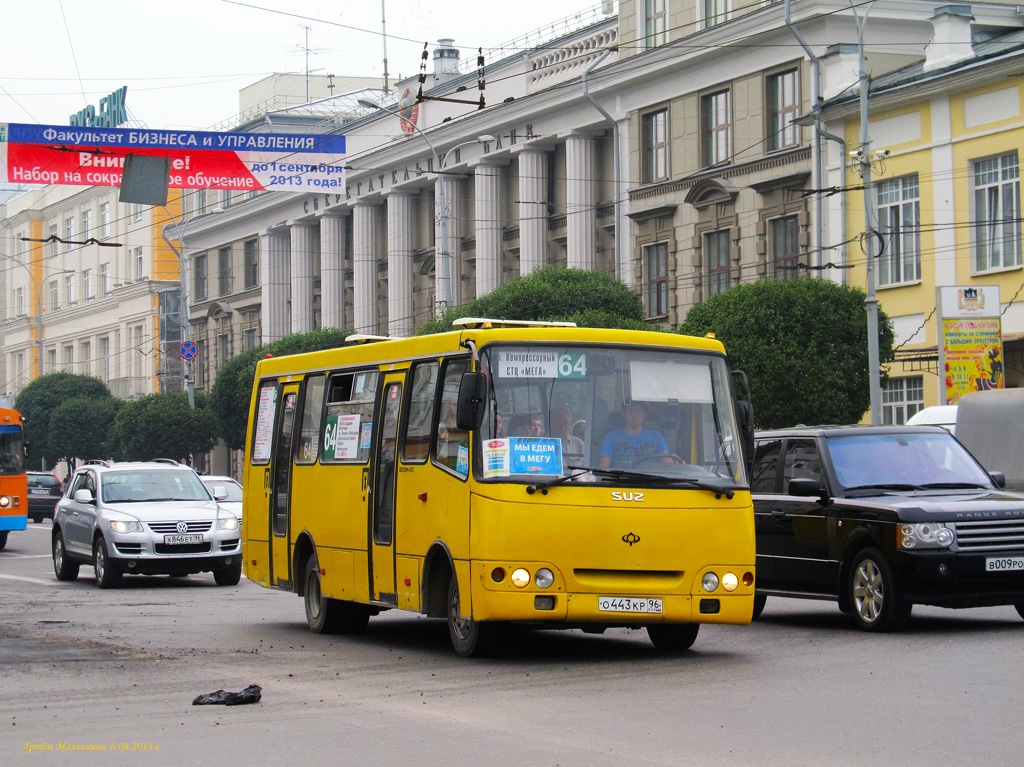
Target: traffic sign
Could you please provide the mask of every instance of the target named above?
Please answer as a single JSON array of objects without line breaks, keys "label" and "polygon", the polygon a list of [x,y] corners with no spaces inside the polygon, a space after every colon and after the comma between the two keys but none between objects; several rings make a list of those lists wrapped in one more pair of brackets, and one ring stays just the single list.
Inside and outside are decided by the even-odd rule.
[{"label": "traffic sign", "polygon": [[182,342],[180,345],[180,356],[186,360],[191,360],[196,358],[198,352],[196,344],[192,342]]}]

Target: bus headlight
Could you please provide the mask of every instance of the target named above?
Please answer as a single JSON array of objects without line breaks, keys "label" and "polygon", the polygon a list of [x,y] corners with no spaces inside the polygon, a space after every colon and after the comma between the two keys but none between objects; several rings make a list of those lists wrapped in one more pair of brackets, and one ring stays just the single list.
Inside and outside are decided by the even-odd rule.
[{"label": "bus headlight", "polygon": [[10,508],[12,504],[12,500],[10,496],[2,495],[0,498],[0,508]]},{"label": "bus headlight", "polygon": [[952,529],[940,523],[922,522],[924,523],[902,523],[899,527],[899,549],[909,549],[947,548],[955,541],[955,535]]},{"label": "bus headlight", "polygon": [[554,577],[552,571],[546,568],[541,568],[536,573],[534,578],[536,586],[539,588],[544,589],[550,588],[554,581]]},{"label": "bus headlight", "polygon": [[511,574],[511,582],[518,588],[523,588],[530,584],[531,577],[529,571],[523,568],[518,568]]},{"label": "bus headlight", "polygon": [[702,579],[702,588],[708,593],[715,591],[719,585],[719,580],[718,575],[712,572],[707,572]]},{"label": "bus headlight", "polygon": [[737,576],[731,572],[727,572],[722,578],[722,587],[728,592],[732,592],[737,588],[739,581]]}]

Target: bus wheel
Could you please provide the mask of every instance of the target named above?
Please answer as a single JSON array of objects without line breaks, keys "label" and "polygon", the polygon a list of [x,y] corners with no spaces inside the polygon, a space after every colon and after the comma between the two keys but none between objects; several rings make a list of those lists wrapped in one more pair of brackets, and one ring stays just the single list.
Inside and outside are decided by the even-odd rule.
[{"label": "bus wheel", "polygon": [[462,617],[460,606],[460,594],[456,576],[452,574],[448,590],[447,613],[450,638],[453,646],[457,654],[463,657],[483,657],[493,648],[494,641],[495,627],[467,618]]},{"label": "bus wheel", "polygon": [[366,605],[325,597],[322,592],[318,563],[315,556],[311,556],[307,561],[304,574],[304,599],[307,624],[312,632],[324,634],[349,634],[360,633],[366,630],[371,611]]},{"label": "bus wheel", "polygon": [[761,615],[766,605],[767,596],[760,594],[754,596],[752,620],[757,620]]},{"label": "bus wheel", "polygon": [[95,539],[93,550],[94,555],[93,561],[96,583],[102,589],[117,588],[121,583],[123,574],[110,563],[103,537],[99,536]]},{"label": "bus wheel", "polygon": [[61,530],[57,530],[54,534],[52,551],[54,570],[57,579],[61,581],[71,581],[77,579],[80,567],[78,563],[73,561],[68,557]]},{"label": "bus wheel", "polygon": [[8,536],[8,531],[0,531],[0,551],[6,547]]},{"label": "bus wheel", "polygon": [[668,652],[676,652],[689,649],[695,642],[700,627],[700,623],[667,625],[666,624],[648,625],[647,630],[650,640],[657,650]]}]

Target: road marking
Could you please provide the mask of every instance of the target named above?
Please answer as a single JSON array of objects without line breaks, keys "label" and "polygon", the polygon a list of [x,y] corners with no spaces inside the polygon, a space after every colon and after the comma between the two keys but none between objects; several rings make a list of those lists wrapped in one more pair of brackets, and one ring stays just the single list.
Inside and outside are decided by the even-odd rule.
[{"label": "road marking", "polygon": [[53,580],[45,580],[34,578],[0,574],[0,579],[12,580],[17,581],[37,584],[47,586],[52,586],[56,585]]},{"label": "road marking", "polygon": [[6,555],[5,554],[4,559],[23,558],[50,558],[51,555],[47,554],[41,555],[23,555],[10,553]]}]

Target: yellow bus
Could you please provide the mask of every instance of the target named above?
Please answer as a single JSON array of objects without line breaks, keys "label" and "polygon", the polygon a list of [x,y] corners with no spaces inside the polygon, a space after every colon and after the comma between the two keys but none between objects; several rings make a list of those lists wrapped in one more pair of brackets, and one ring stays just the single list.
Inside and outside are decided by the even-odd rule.
[{"label": "yellow bus", "polygon": [[750,408],[734,398],[732,374],[722,345],[716,340],[663,333],[578,328],[568,323],[534,323],[464,318],[453,332],[406,339],[352,336],[348,347],[262,360],[257,365],[245,451],[243,535],[246,577],[259,584],[300,594],[312,632],[357,633],[381,610],[401,609],[447,619],[453,648],[462,656],[487,654],[510,624],[600,632],[609,627],[645,628],[656,649],[679,650],[692,646],[701,623],[746,624],[753,614],[755,552],[753,514],[743,447],[753,432]]}]

